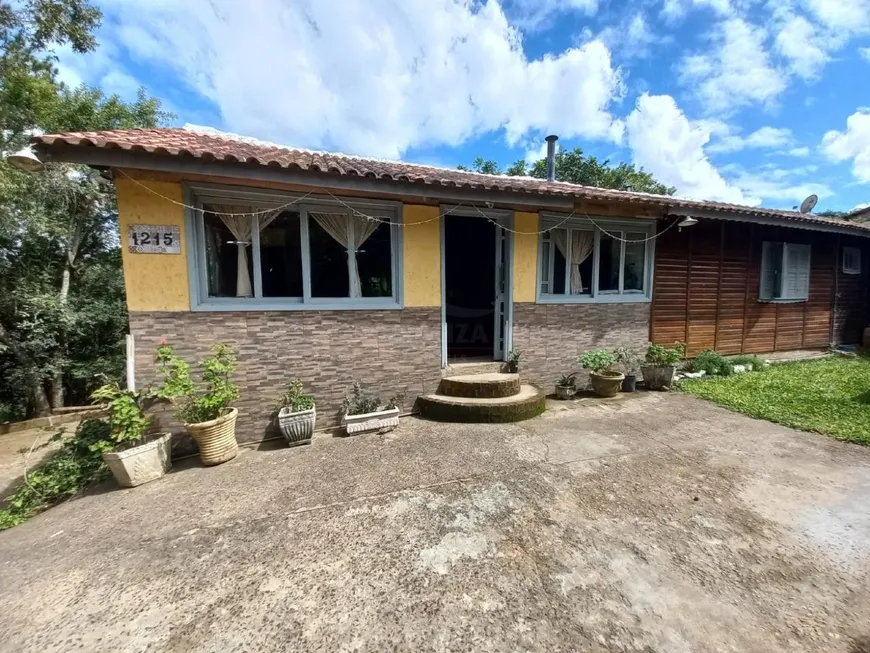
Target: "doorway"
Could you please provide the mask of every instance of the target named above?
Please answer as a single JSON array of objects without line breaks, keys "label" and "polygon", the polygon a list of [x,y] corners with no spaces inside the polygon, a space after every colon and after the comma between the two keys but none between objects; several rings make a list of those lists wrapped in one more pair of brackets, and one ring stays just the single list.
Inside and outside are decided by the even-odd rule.
[{"label": "doorway", "polygon": [[507,250],[505,229],[482,217],[449,215],[444,217],[444,321],[447,362],[503,360],[506,328],[506,270]]}]

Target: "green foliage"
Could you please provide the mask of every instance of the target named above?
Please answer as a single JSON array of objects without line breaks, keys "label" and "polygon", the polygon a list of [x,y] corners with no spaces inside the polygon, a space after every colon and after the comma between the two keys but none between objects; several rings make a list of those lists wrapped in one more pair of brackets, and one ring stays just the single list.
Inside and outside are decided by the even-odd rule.
[{"label": "green foliage", "polygon": [[676,366],[682,360],[685,355],[686,348],[684,343],[679,342],[675,342],[673,347],[669,348],[662,345],[652,343],[648,346],[645,358],[645,364],[652,366]]},{"label": "green foliage", "polygon": [[739,355],[728,359],[732,365],[738,365],[751,366],[753,371],[762,371],[765,367],[765,363],[763,359],[754,355]]},{"label": "green foliage", "polygon": [[508,355],[508,363],[518,363],[523,353],[519,350],[511,350]]},{"label": "green foliage", "polygon": [[576,373],[572,373],[568,375],[562,375],[555,384],[559,387],[570,388],[574,388],[576,384]]},{"label": "green foliage", "polygon": [[377,411],[381,404],[380,399],[366,391],[360,382],[356,381],[348,392],[342,404],[342,412],[346,415],[354,415],[365,414]]},{"label": "green foliage", "polygon": [[[614,167],[607,159],[600,161],[594,156],[585,156],[579,147],[572,150],[558,149],[555,159],[556,178],[561,181],[595,187],[642,192],[663,195],[673,195],[677,188],[667,186],[655,180],[651,174],[631,164],[621,163]],[[529,167],[525,160],[518,160],[503,173],[496,161],[477,157],[472,167],[473,171],[485,174],[506,174],[512,176],[529,176],[546,180],[546,158],[542,158]],[[458,169],[469,170],[464,165]]]},{"label": "green foliage", "polygon": [[616,362],[622,365],[626,375],[635,375],[638,373],[642,359],[640,352],[625,346],[621,346],[616,348],[613,352]]},{"label": "green foliage", "polygon": [[141,393],[123,389],[116,383],[109,383],[100,387],[92,393],[92,398],[103,405],[107,409],[109,417],[108,421],[111,429],[112,445],[114,449],[122,448],[126,445],[135,446],[143,443],[150,423],[141,405],[144,398]]},{"label": "green foliage", "polygon": [[694,360],[690,361],[690,367],[691,371],[696,372],[704,371],[707,375],[716,376],[729,376],[733,374],[733,362],[728,360],[720,354],[712,350],[706,350],[698,354]]},{"label": "green foliage", "polygon": [[610,371],[612,367],[616,362],[616,358],[613,353],[605,349],[599,349],[597,350],[590,350],[586,351],[580,356],[579,361],[584,369],[590,370],[595,373],[599,374]]},{"label": "green foliage", "polygon": [[680,383],[681,390],[751,416],[776,422],[792,427],[833,436],[838,439],[863,444],[870,444],[870,359],[862,357],[852,359],[837,357],[818,360],[783,364],[772,366],[761,373],[741,374],[726,378],[687,380]]},{"label": "green foliage", "polygon": [[227,413],[231,405],[239,396],[238,387],[232,382],[232,376],[235,370],[236,358],[234,350],[226,344],[217,344],[211,347],[212,356],[200,362],[202,370],[201,388],[192,380],[190,364],[174,355],[172,347],[162,343],[158,348],[156,358],[159,373],[162,378],[162,383],[154,392],[154,397],[171,401],[175,408],[176,417],[184,423],[195,424],[213,420]]},{"label": "green foliage", "polygon": [[56,434],[50,441],[62,442],[60,449],[27,473],[26,482],[21,483],[6,500],[6,508],[0,511],[0,530],[10,528],[23,522],[34,515],[70,497],[75,496],[90,484],[104,479],[107,475],[107,469],[102,460],[101,453],[114,447],[109,423],[103,420],[83,420],[72,437],[63,439],[63,431]]},{"label": "green foliage", "polygon": [[313,396],[304,394],[302,381],[297,378],[293,378],[290,383],[287,390],[281,394],[278,400],[278,408],[289,408],[291,412],[295,413],[312,409],[315,405],[315,400]]}]

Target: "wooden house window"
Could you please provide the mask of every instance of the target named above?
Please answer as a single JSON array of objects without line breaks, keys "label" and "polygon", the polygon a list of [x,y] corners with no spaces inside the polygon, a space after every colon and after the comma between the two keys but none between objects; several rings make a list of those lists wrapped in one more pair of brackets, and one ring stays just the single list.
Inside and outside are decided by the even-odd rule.
[{"label": "wooden house window", "polygon": [[850,275],[857,275],[861,273],[861,250],[857,247],[844,247],[842,255],[842,273]]},{"label": "wooden house window", "polygon": [[808,300],[811,263],[811,245],[777,242],[763,242],[759,296],[759,301],[768,302],[783,302],[804,301]]}]

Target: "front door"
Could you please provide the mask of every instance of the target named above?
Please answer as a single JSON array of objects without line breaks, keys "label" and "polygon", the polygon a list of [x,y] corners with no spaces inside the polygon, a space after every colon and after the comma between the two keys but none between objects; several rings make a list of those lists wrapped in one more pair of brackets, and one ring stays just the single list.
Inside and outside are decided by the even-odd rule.
[{"label": "front door", "polygon": [[507,305],[507,267],[508,245],[507,230],[500,225],[495,228],[495,269],[494,334],[494,360],[505,360],[506,350],[508,309]]}]

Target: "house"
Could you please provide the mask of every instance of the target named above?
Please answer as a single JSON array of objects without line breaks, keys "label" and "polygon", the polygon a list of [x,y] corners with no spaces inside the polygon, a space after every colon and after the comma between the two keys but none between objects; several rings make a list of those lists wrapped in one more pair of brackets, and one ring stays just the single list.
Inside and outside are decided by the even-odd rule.
[{"label": "house", "polygon": [[218,132],[177,129],[151,129],[41,135],[32,140],[42,159],[83,163],[110,171],[117,188],[130,330],[135,339],[135,373],[140,385],[152,378],[154,346],[164,337],[185,357],[202,358],[212,343],[229,342],[239,350],[240,441],[259,440],[266,432],[276,396],[290,377],[299,376],[316,396],[321,425],[335,423],[341,400],[354,378],[372,385],[384,396],[404,390],[410,399],[435,390],[449,362],[504,360],[511,350],[521,350],[523,379],[548,389],[559,374],[577,370],[577,355],[588,348],[686,341],[690,355],[711,347],[728,355],[826,347],[829,343],[858,342],[867,320],[870,225],[791,212],[579,186],[550,180],[486,175],[412,164],[293,149]]}]

